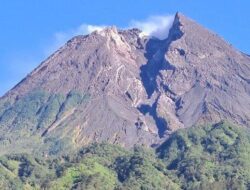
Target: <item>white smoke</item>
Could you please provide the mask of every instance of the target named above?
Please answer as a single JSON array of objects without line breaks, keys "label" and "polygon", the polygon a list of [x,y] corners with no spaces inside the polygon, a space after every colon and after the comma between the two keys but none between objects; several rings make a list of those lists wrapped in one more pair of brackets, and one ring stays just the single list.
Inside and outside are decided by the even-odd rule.
[{"label": "white smoke", "polygon": [[58,48],[62,46],[69,40],[73,37],[79,35],[84,35],[89,34],[95,31],[100,31],[106,27],[107,26],[101,26],[84,24],[81,25],[75,29],[67,30],[69,31],[59,32],[55,33],[54,36],[52,43],[46,48],[44,53],[46,57],[52,53],[58,49]]},{"label": "white smoke", "polygon": [[91,25],[83,24],[79,26],[75,31],[71,32],[72,33],[75,35],[82,35],[89,34],[95,31],[99,31],[103,30],[106,26],[102,25],[102,26],[95,25]]},{"label": "white smoke", "polygon": [[[166,39],[168,36],[169,30],[172,26],[173,25],[174,17],[173,15],[165,15],[161,16],[153,16],[149,17],[146,19],[141,21],[135,20],[131,21],[126,28],[137,28],[141,30],[143,32],[139,35],[144,36],[155,37],[161,40]],[[62,32],[58,32],[54,34],[54,38],[52,42],[45,50],[45,57],[51,54],[52,53],[64,44],[73,37],[79,35],[84,35],[89,34],[95,31],[99,31],[103,30],[106,26],[107,25],[95,25],[83,24],[78,27],[77,28]]]},{"label": "white smoke", "polygon": [[174,18],[174,16],[169,16],[169,15],[167,16],[152,16],[143,21],[132,21],[130,25],[130,28],[137,28],[141,30],[142,31],[141,35],[144,36],[148,36],[155,37],[162,40],[167,38],[169,33],[169,31],[173,24]]}]

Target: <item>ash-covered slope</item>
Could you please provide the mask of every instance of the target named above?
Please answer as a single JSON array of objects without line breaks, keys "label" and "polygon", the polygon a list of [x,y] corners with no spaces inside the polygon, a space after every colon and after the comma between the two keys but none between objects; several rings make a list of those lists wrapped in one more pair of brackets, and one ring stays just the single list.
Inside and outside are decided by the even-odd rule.
[{"label": "ash-covered slope", "polygon": [[176,112],[181,122],[187,127],[191,126],[198,122],[215,122],[224,119],[243,125],[250,127],[250,58],[233,47],[215,34],[208,31],[194,22],[179,15],[173,26],[165,58],[172,70],[172,71],[165,70],[161,71],[162,79],[163,82],[178,100],[175,101],[176,107]]},{"label": "ash-covered slope", "polygon": [[93,142],[107,141],[111,143],[118,143],[125,146],[132,146],[136,144],[144,144],[150,146],[162,142],[172,131],[185,127],[189,127],[195,124],[228,120],[249,127],[250,123],[250,58],[232,47],[221,38],[180,14],[176,14],[174,23],[167,40],[160,40],[153,38],[140,38],[140,31],[136,29],[120,31],[113,27],[85,36],[78,36],[74,38],[50,57],[0,100],[0,149],[7,150],[19,146],[23,149],[32,149],[38,144],[50,147],[50,151],[58,151],[69,143],[76,147]]}]

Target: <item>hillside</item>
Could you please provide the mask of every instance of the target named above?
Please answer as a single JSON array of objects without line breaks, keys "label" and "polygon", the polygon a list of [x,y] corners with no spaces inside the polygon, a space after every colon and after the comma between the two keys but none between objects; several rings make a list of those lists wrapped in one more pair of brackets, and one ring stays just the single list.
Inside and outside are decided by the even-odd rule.
[{"label": "hillside", "polygon": [[243,189],[250,189],[250,137],[249,132],[244,129],[224,123],[214,125],[194,127],[187,129],[182,129],[175,133],[160,147],[156,150],[136,147],[132,150],[127,150],[116,145],[105,144],[94,144],[83,148],[75,154],[61,156],[57,158],[33,156],[25,154],[18,154],[2,156],[0,159],[0,189],[7,189],[97,189],[103,190],[122,189],[144,190],[189,189],[205,190],[210,189]]}]

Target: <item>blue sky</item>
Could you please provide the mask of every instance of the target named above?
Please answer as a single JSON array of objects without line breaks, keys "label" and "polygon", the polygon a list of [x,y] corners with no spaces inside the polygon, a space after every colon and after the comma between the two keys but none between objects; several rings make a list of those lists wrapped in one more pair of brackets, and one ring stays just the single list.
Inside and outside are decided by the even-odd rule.
[{"label": "blue sky", "polygon": [[74,34],[79,33],[79,27],[85,24],[100,25],[116,25],[120,27],[126,27],[134,20],[144,20],[150,16],[161,15],[171,15],[178,11],[195,20],[204,26],[214,31],[243,52],[250,54],[250,1],[244,0],[239,1],[231,0],[212,0],[208,1],[194,0],[96,0],[12,0],[10,1],[4,0],[0,2],[0,69],[0,96],[15,85],[43,60],[64,40]]}]

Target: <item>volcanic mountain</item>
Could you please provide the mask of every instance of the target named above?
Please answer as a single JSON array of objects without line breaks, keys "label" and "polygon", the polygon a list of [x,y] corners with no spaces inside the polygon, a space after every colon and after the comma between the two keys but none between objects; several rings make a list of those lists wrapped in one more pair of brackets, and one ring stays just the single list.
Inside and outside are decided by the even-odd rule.
[{"label": "volcanic mountain", "polygon": [[76,36],[68,42],[46,60],[17,85],[0,99],[0,154],[11,151],[36,150],[44,150],[56,153],[62,149],[77,147],[94,142],[107,142],[129,147],[139,143],[148,146],[156,146],[165,140],[172,132],[182,128],[225,120],[250,128],[250,57],[234,48],[217,35],[213,33],[181,14],[177,13],[167,39],[161,40],[150,37],[141,37],[139,29],[119,30],[115,27],[109,27],[101,31],[97,31],[85,36]]}]

